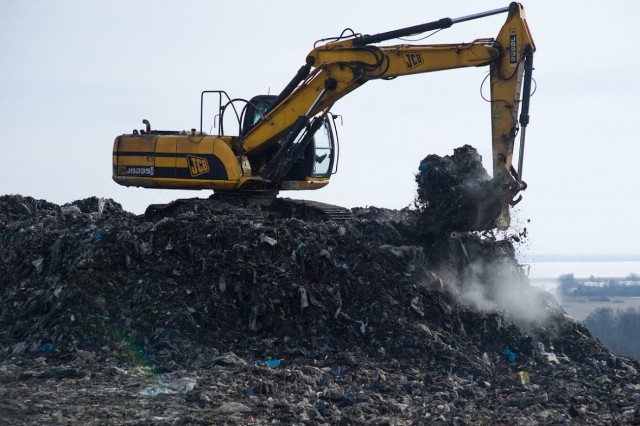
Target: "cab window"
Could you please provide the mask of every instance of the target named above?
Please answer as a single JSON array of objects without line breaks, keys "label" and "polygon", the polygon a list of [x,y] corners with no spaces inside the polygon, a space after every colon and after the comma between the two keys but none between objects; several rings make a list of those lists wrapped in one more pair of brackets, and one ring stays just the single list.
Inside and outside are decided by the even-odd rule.
[{"label": "cab window", "polygon": [[333,150],[334,146],[333,141],[333,135],[329,121],[327,119],[322,126],[316,133],[314,136],[315,149],[315,153],[312,176],[315,177],[325,177],[330,175],[332,171],[333,159]]}]

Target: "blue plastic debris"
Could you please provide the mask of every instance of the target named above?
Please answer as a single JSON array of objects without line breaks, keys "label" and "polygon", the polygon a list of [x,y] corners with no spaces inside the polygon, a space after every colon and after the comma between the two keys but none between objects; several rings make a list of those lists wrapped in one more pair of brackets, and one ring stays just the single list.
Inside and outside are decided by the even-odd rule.
[{"label": "blue plastic debris", "polygon": [[511,363],[512,363],[516,362],[517,358],[517,355],[511,351],[507,346],[503,351],[503,353],[508,359]]},{"label": "blue plastic debris", "polygon": [[44,343],[46,344],[42,344],[36,351],[36,352],[41,353],[52,352],[54,349],[54,345],[50,343]]},{"label": "blue plastic debris", "polygon": [[264,363],[266,366],[273,367],[279,367],[280,365],[280,360],[276,359],[271,359],[273,360],[268,360],[264,361]]},{"label": "blue plastic debris", "polygon": [[425,161],[420,164],[419,169],[419,183],[421,184],[425,183],[426,179],[426,175],[431,166],[430,162]]},{"label": "blue plastic debris", "polygon": [[103,236],[103,232],[101,230],[97,230],[94,235],[94,241],[98,241],[102,240]]}]

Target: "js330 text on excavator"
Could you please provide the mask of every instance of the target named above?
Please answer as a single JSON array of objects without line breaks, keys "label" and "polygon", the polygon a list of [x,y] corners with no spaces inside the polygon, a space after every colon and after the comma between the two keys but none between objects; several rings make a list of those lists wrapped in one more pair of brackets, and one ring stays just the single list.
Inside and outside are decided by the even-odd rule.
[{"label": "js330 text on excavator", "polygon": [[[507,229],[509,222],[509,207],[526,185],[521,179],[525,132],[529,119],[529,104],[535,46],[526,21],[523,6],[515,2],[506,7],[457,18],[448,18],[373,35],[363,35],[347,29],[340,36],[318,41],[292,80],[278,95],[258,95],[249,100],[232,99],[222,90],[203,91],[201,95],[200,129],[185,131],[153,130],[146,119],[146,129],[118,136],[113,144],[113,179],[120,185],[153,188],[182,189],[209,189],[219,196],[238,196],[245,199],[272,199],[281,190],[313,190],[326,186],[337,165],[338,142],[333,114],[329,111],[337,101],[368,81],[458,68],[487,66],[489,70],[493,169],[492,192],[474,201],[475,213],[468,230]],[[379,45],[386,41],[443,29],[459,23],[502,13],[508,15],[496,38],[482,38],[468,43],[424,45],[409,44]],[[217,118],[219,133],[211,136],[202,131],[204,96],[218,100]],[[237,135],[224,135],[224,116],[230,113],[237,122]],[[516,134],[520,136],[518,171],[512,164]]]}]

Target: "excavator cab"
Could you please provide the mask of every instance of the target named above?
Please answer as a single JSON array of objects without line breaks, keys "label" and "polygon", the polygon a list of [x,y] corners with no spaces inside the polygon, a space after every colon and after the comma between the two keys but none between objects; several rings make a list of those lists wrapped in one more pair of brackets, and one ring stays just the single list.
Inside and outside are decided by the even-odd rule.
[{"label": "excavator cab", "polygon": [[[293,182],[303,181],[309,178],[329,178],[334,172],[337,162],[338,137],[332,115],[325,116],[321,125],[312,135],[301,135],[296,143],[304,143],[305,137],[310,137],[301,154],[294,161],[289,170],[283,177],[283,185],[289,185]],[[246,105],[242,115],[242,123],[240,134],[245,135],[264,117],[273,105],[278,97],[274,95],[256,95]]]},{"label": "excavator cab", "polygon": [[268,111],[272,106],[276,98],[276,95],[256,95],[246,105],[243,113],[242,122],[240,133],[241,135],[245,135],[261,118],[265,116]]}]

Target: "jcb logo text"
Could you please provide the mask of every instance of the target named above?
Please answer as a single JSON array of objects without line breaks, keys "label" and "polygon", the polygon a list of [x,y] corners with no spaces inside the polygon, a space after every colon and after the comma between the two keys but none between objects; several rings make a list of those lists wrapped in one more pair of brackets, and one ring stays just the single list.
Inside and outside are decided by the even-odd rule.
[{"label": "jcb logo text", "polygon": [[406,67],[410,70],[411,69],[424,63],[424,60],[421,53],[408,53],[403,55]]},{"label": "jcb logo text", "polygon": [[207,159],[199,157],[188,155],[187,158],[190,172],[191,176],[198,176],[206,173],[210,171],[209,164]]}]

